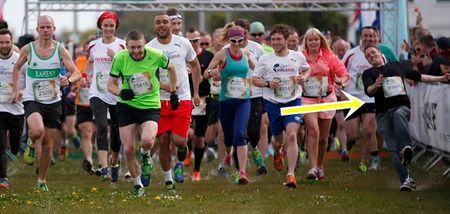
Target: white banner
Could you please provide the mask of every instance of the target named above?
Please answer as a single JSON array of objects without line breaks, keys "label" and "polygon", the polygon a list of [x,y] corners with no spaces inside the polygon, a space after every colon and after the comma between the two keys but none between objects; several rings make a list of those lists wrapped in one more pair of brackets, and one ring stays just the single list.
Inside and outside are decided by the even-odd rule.
[{"label": "white banner", "polygon": [[411,137],[417,141],[443,151],[450,152],[450,103],[448,99],[450,96],[450,85],[446,84],[431,84],[418,82],[415,86],[406,86],[411,102],[411,108],[410,131]]}]

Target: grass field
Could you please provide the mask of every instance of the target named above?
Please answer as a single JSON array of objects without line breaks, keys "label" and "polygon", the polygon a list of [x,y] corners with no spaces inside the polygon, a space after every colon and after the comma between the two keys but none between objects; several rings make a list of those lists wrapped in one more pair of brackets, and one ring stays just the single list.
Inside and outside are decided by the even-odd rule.
[{"label": "grass field", "polygon": [[[443,171],[443,166],[438,166],[429,172],[421,171],[418,163],[413,169],[413,175],[418,185],[417,192],[400,192],[397,177],[388,158],[382,158],[382,170],[363,174],[356,171],[358,160],[345,163],[329,157],[325,165],[328,179],[321,181],[305,181],[307,166],[302,166],[296,174],[300,184],[297,189],[286,189],[282,184],[286,172],[275,172],[270,161],[266,160],[270,172],[265,176],[256,176],[255,169],[250,163],[248,171],[250,180],[249,185],[243,186],[234,185],[227,179],[216,176],[217,161],[202,164],[203,181],[193,183],[188,176],[184,184],[177,184],[175,193],[168,192],[164,189],[162,173],[157,162],[153,182],[146,190],[146,196],[138,199],[130,197],[131,183],[122,179],[117,183],[101,182],[99,177],[89,175],[81,169],[81,160],[70,160],[59,162],[50,169],[48,180],[50,192],[40,193],[33,190],[36,180],[33,167],[27,166],[22,160],[10,163],[10,190],[0,189],[0,213],[164,213],[450,213],[450,180],[442,178],[439,173]],[[189,174],[193,168],[189,167],[184,171]]]}]

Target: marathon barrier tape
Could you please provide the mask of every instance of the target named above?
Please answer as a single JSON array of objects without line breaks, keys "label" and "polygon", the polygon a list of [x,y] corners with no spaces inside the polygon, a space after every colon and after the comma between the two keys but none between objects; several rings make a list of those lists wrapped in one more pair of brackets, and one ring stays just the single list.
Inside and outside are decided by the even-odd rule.
[{"label": "marathon barrier tape", "polygon": [[413,139],[424,144],[445,152],[450,152],[450,101],[448,100],[450,97],[450,84],[436,83],[435,84],[418,82],[413,86],[405,84],[411,103],[410,134]]}]

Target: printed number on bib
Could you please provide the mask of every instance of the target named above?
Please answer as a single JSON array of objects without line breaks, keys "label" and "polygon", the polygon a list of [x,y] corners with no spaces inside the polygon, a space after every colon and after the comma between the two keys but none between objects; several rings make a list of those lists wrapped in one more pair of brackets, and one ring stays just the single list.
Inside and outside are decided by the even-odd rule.
[{"label": "printed number on bib", "polygon": [[89,99],[89,88],[80,88],[79,95],[79,104],[84,105],[88,105],[90,104]]},{"label": "printed number on bib", "polygon": [[406,95],[405,87],[403,82],[402,78],[397,76],[398,77],[387,77],[383,79],[382,85],[384,93],[384,97],[387,98],[400,95]]},{"label": "printed number on bib", "polygon": [[151,92],[152,88],[152,84],[150,78],[150,74],[147,72],[142,72],[144,73],[139,73],[128,76],[127,80],[129,88],[132,90],[135,95],[142,95]]},{"label": "printed number on bib", "polygon": [[285,98],[292,98],[295,94],[296,87],[295,80],[295,76],[289,76],[285,77],[276,77],[273,79],[277,79],[281,82],[279,82],[280,87],[274,90],[274,94],[276,97]]},{"label": "printed number on bib", "polygon": [[197,116],[206,115],[206,101],[205,97],[200,97],[200,104],[198,106],[194,106],[194,107],[192,111],[192,115]]},{"label": "printed number on bib", "polygon": [[159,79],[160,83],[167,84],[169,84],[169,75],[168,71],[164,69],[160,69],[159,72]]},{"label": "printed number on bib", "polygon": [[209,81],[211,86],[210,89],[210,93],[213,95],[218,95],[220,94],[221,86],[220,81],[214,81],[213,78],[210,78]]},{"label": "printed number on bib", "polygon": [[97,72],[99,73],[96,73],[96,79],[97,89],[100,91],[105,91],[107,88],[107,75],[101,72]]},{"label": "printed number on bib", "polygon": [[315,77],[310,77],[305,81],[303,94],[304,96],[317,97],[321,97],[326,96],[326,93],[328,89],[328,77],[324,76],[321,77],[317,76]]},{"label": "printed number on bib", "polygon": [[36,101],[48,101],[53,100],[57,98],[56,85],[55,80],[49,80],[47,81],[38,81],[33,83],[33,89],[34,97]]},{"label": "printed number on bib", "polygon": [[230,77],[228,78],[227,79],[226,87],[226,91],[225,95],[232,98],[244,99],[245,98],[248,96],[248,86],[249,80],[245,78],[235,77]]},{"label": "printed number on bib", "polygon": [[0,103],[8,103],[12,95],[12,83],[11,83],[0,81]]}]

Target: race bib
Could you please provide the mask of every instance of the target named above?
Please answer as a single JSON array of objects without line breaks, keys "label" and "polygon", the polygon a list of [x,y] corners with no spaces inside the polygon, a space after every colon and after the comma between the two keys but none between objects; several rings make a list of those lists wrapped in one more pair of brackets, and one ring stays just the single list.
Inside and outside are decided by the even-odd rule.
[{"label": "race bib", "polygon": [[295,94],[296,87],[295,80],[295,76],[288,76],[284,77],[276,77],[273,79],[278,79],[280,82],[280,87],[276,89],[274,89],[274,93],[275,97],[284,98],[292,98]]},{"label": "race bib", "polygon": [[303,94],[304,96],[317,97],[321,97],[326,96],[326,93],[328,89],[328,78],[327,76],[323,76],[321,77],[318,76],[314,77],[310,77],[305,81]]},{"label": "race bib", "polygon": [[387,98],[400,95],[406,95],[405,87],[403,81],[401,77],[397,76],[395,77],[385,77],[383,80],[382,85],[384,93],[384,97]]},{"label": "race bib", "polygon": [[360,91],[364,90],[364,87],[362,79],[362,73],[357,73],[356,81],[355,85],[355,89],[356,91]]},{"label": "race bib", "polygon": [[84,105],[88,105],[90,104],[89,99],[89,88],[80,88],[79,95],[79,104]]},{"label": "race bib", "polygon": [[248,88],[249,80],[245,78],[235,77],[228,77],[226,81],[226,90],[225,95],[228,97],[242,99],[244,99],[248,97]]},{"label": "race bib", "polygon": [[194,106],[193,110],[192,111],[192,115],[195,116],[199,116],[206,115],[206,101],[205,97],[200,97],[200,104],[198,106]]},{"label": "race bib", "polygon": [[141,95],[145,94],[150,93],[153,87],[150,79],[150,74],[147,72],[143,72],[141,73],[133,74],[132,76],[128,76],[127,81],[129,87],[133,92],[136,95]]},{"label": "race bib", "polygon": [[167,84],[169,84],[169,73],[165,70],[160,69],[159,78],[160,83]]},{"label": "race bib", "polygon": [[0,103],[9,103],[9,101],[12,95],[12,83],[11,83],[0,81]]},{"label": "race bib", "polygon": [[53,100],[57,98],[56,85],[55,80],[48,80],[46,81],[39,81],[33,82],[33,89],[34,97],[36,101],[48,101]]},{"label": "race bib", "polygon": [[218,95],[220,94],[221,86],[221,82],[219,81],[214,81],[211,77],[209,80],[211,86],[210,89],[210,93],[213,95]]},{"label": "race bib", "polygon": [[107,75],[102,72],[97,72],[96,75],[96,81],[97,89],[100,91],[105,91],[107,88]]}]

